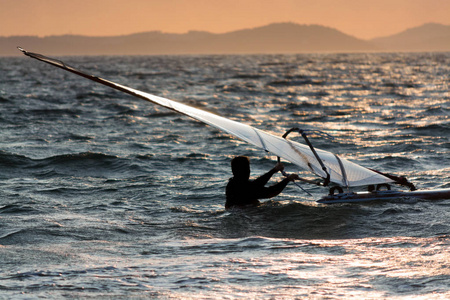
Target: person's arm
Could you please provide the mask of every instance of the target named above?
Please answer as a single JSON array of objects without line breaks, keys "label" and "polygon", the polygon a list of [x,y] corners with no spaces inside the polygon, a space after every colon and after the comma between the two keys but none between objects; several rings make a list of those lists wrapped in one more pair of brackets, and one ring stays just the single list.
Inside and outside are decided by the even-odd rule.
[{"label": "person's arm", "polygon": [[261,193],[258,198],[261,199],[274,197],[278,195],[282,192],[289,182],[298,179],[298,175],[296,174],[291,174],[278,183],[269,187],[264,187]]},{"label": "person's arm", "polygon": [[273,175],[279,171],[283,170],[284,168],[283,164],[279,163],[276,165],[268,172],[254,180],[254,184],[261,186],[264,186],[270,179]]}]

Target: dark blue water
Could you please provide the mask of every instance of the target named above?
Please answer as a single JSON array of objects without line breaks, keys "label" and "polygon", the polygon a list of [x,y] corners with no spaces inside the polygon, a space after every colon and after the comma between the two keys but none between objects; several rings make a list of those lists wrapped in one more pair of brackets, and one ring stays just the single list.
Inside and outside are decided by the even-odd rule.
[{"label": "dark blue water", "polygon": [[[206,125],[28,58],[0,58],[0,294],[6,298],[176,298],[366,298],[400,298],[441,299],[450,297],[450,200],[428,202],[406,199],[382,203],[323,206],[314,202],[328,192],[318,187],[306,187],[313,197],[309,196],[292,184],[282,194],[257,208],[240,211],[224,211],[224,188],[230,175],[229,160],[236,155],[249,155],[254,176],[269,170],[277,158]],[[353,54],[230,56],[75,57],[63,58],[70,64],[116,82],[195,106],[279,135],[294,126],[325,131],[335,139],[313,138],[317,147],[333,152],[364,166],[406,176],[420,188],[450,188],[450,53],[427,54]],[[298,171],[295,166],[285,162],[287,172]]]}]

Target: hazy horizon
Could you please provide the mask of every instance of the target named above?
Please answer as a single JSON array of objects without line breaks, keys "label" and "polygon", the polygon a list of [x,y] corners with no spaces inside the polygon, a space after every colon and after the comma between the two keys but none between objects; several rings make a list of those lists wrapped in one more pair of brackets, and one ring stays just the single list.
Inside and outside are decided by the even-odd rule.
[{"label": "hazy horizon", "polygon": [[449,26],[448,15],[450,8],[450,1],[434,0],[398,0],[393,2],[389,0],[369,1],[344,0],[340,1],[326,0],[309,1],[303,0],[286,0],[268,1],[248,0],[244,1],[232,0],[174,0],[170,1],[116,0],[80,0],[76,2],[26,0],[16,1],[0,0],[0,37],[17,36],[36,36],[41,37],[58,35],[109,36],[125,35],[151,31],[160,31],[166,33],[186,33],[190,31],[206,31],[212,33],[224,33],[263,26],[274,23],[283,23],[290,22],[298,24],[319,25],[333,28],[357,38],[366,40],[396,34],[410,28],[420,26],[426,23],[438,23]]},{"label": "hazy horizon", "polygon": [[[206,30],[188,30],[184,32],[166,32],[162,30],[152,30],[137,32],[133,32],[126,34],[121,34],[106,36],[108,35],[90,35],[70,33],[64,34],[55,34],[42,36],[34,35],[24,35],[0,36],[2,38],[26,36],[42,38],[54,37],[59,36],[79,36],[93,38],[114,37],[127,36],[131,35],[147,33],[152,32],[160,32],[164,34],[172,34],[181,35],[188,34],[192,32],[203,32],[213,34],[226,34],[233,33],[238,31],[258,29],[259,28],[269,26],[276,24],[293,24],[301,26],[314,26],[325,27],[337,30],[345,34],[348,34],[336,28],[331,27],[320,24],[303,24],[292,22],[277,22],[275,23],[265,24],[260,26],[249,28],[242,28],[226,32],[221,33],[217,33]],[[369,41],[373,39],[386,37],[398,34],[413,28],[406,28],[399,32],[395,32],[386,36],[378,36],[374,38],[368,39],[364,39],[352,36],[358,39],[363,40]],[[436,24],[441,25],[450,26],[450,25],[440,23],[432,22],[421,24],[416,27],[423,26],[427,24]]]}]

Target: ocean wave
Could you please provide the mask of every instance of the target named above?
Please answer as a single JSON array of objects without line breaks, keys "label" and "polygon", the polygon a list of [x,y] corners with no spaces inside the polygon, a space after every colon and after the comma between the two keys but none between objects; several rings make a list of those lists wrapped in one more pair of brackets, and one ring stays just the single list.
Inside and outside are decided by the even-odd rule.
[{"label": "ocean wave", "polygon": [[4,176],[11,176],[14,174],[17,176],[28,174],[28,176],[34,175],[43,178],[65,175],[104,177],[122,177],[128,174],[136,174],[145,173],[145,169],[134,163],[132,158],[123,158],[111,155],[100,153],[86,152],[71,154],[63,154],[41,159],[33,159],[25,156],[10,153],[0,152],[0,166],[4,167],[0,170],[0,174],[4,172]]},{"label": "ocean wave", "polygon": [[110,90],[103,92],[91,91],[87,91],[77,92],[76,96],[75,97],[76,99],[81,101],[82,100],[103,99],[108,99],[113,98],[111,97],[117,94],[113,91],[108,91]]},{"label": "ocean wave", "polygon": [[10,215],[11,214],[25,214],[29,215],[30,214],[41,213],[41,211],[30,205],[24,204],[9,204],[2,207],[0,207],[0,214],[6,214]]},{"label": "ocean wave", "polygon": [[237,79],[260,79],[264,77],[263,75],[259,74],[248,74],[238,73],[240,74],[233,75],[232,78]]},{"label": "ocean wave", "polygon": [[31,163],[32,161],[33,160],[23,155],[21,155],[10,153],[4,151],[0,151],[0,165],[5,168],[12,167],[20,167],[25,166]]},{"label": "ocean wave", "polygon": [[48,120],[48,119],[59,118],[63,116],[68,116],[76,118],[78,118],[81,112],[80,110],[76,109],[29,109],[31,110],[22,111],[18,111],[17,114],[24,115],[22,114],[29,115],[44,118]]},{"label": "ocean wave", "polygon": [[440,124],[432,124],[420,126],[411,126],[406,130],[411,131],[422,135],[424,134],[432,136],[444,136],[449,133],[450,133],[450,123],[442,123]]},{"label": "ocean wave", "polygon": [[307,78],[294,79],[292,78],[285,78],[287,79],[282,79],[269,82],[265,85],[275,87],[294,87],[308,85],[316,85],[320,86],[325,84],[321,81],[314,80]]}]

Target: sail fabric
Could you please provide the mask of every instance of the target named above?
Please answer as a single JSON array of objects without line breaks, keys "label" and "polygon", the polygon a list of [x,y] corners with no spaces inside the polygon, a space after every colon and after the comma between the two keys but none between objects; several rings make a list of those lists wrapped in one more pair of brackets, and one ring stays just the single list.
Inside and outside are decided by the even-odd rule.
[{"label": "sail fabric", "polygon": [[[309,147],[300,143],[279,137],[245,124],[175,101],[144,92],[125,86],[85,73],[77,69],[67,65],[62,61],[47,57],[40,54],[28,52],[21,48],[19,48],[24,54],[31,57],[97,82],[180,113],[217,128],[237,137],[238,138],[265,150],[290,162],[323,178],[327,177],[319,162]],[[330,152],[322,150],[316,148],[316,152],[326,167],[327,171],[330,175],[330,181],[338,185],[346,187],[352,187],[393,182],[392,180],[382,175],[342,158],[338,158],[337,156]]]},{"label": "sail fabric", "polygon": [[[295,164],[302,168],[310,171],[323,178],[327,177],[320,164],[309,147],[300,143],[279,137],[245,124],[222,117],[175,101],[160,97],[140,91],[132,89],[134,93],[138,94],[143,98],[145,98],[154,103],[168,108],[189,116],[204,123],[220,129],[226,132]],[[392,180],[382,175],[342,158],[338,158],[333,153],[315,148],[330,175],[330,181],[338,185],[351,187],[392,182]]]}]

